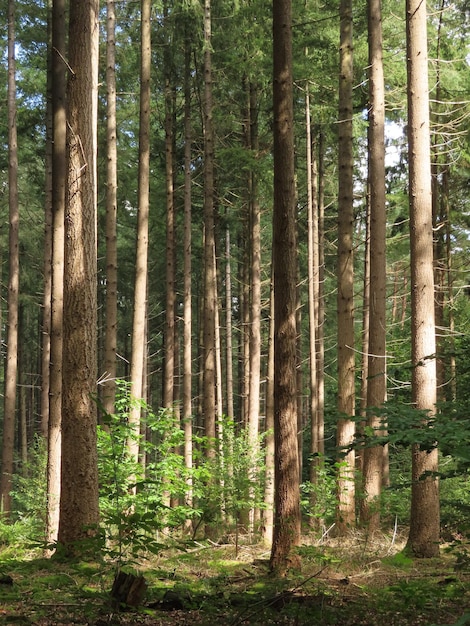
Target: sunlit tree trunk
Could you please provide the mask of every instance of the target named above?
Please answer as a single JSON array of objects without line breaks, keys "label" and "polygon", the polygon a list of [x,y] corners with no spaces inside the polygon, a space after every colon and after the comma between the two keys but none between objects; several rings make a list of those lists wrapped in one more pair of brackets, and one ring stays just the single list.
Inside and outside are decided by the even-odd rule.
[{"label": "sunlit tree trunk", "polygon": [[65,227],[63,375],[61,494],[58,541],[73,553],[77,542],[95,532],[99,519],[97,453],[96,445],[97,409],[95,400],[97,376],[97,270],[96,225],[97,192],[96,179],[97,135],[99,12],[99,0],[75,0],[69,3],[69,59],[70,71],[67,86],[67,172]]},{"label": "sunlit tree trunk", "polygon": [[[427,31],[426,4],[418,0],[406,0],[406,32],[407,40],[409,179],[411,268],[411,326],[412,388],[413,402],[417,409],[428,411],[430,416],[435,412],[436,394],[436,376],[434,304],[432,206],[430,154]],[[439,516],[439,487],[436,473],[438,469],[438,450],[428,451],[420,449],[419,445],[414,445],[412,452],[412,493],[410,527],[407,549],[418,557],[433,557],[439,554],[440,521]]]},{"label": "sunlit tree trunk", "polygon": [[18,317],[19,295],[19,215],[18,182],[18,156],[16,114],[16,71],[15,48],[15,0],[8,0],[8,80],[7,110],[8,124],[8,159],[9,219],[9,268],[7,330],[7,348],[5,372],[2,459],[0,486],[0,508],[5,516],[9,516],[11,509],[11,490],[14,465],[14,448],[16,413],[16,400],[18,357]]},{"label": "sunlit tree trunk", "polygon": [[[143,396],[144,367],[146,351],[147,282],[148,242],[150,155],[150,85],[151,63],[151,0],[141,0],[141,55],[140,78],[140,112],[139,145],[138,204],[135,277],[134,292],[134,302],[130,380],[132,387],[132,396],[140,400]],[[139,457],[139,450],[138,437],[140,433],[140,425],[141,411],[138,405],[132,407],[129,414],[129,424],[133,431],[133,436],[129,437],[127,445],[131,459],[137,461]]]},{"label": "sunlit tree trunk", "polygon": [[[338,312],[337,322],[338,368],[338,407],[339,418],[337,428],[337,445],[340,449],[352,443],[355,430],[354,422],[350,419],[355,412],[354,306],[353,243],[354,221],[353,198],[353,154],[352,97],[353,75],[352,20],[352,0],[340,0],[340,50],[339,117],[338,224],[337,306]],[[336,532],[341,535],[355,523],[355,488],[354,484],[355,458],[354,450],[342,456],[337,481],[338,498],[336,517]]]},{"label": "sunlit tree trunk", "polygon": [[281,573],[287,569],[293,558],[292,549],[300,543],[300,512],[299,469],[297,435],[297,419],[296,356],[297,338],[296,317],[297,291],[296,287],[297,267],[296,206],[294,165],[292,41],[292,8],[290,0],[273,0],[273,75],[274,169],[273,246],[274,285],[274,422],[275,444],[275,517],[270,566],[273,571]]},{"label": "sunlit tree trunk", "polygon": [[264,503],[262,531],[263,540],[267,545],[271,545],[273,539],[274,517],[275,471],[275,450],[274,427],[274,292],[273,269],[272,267],[271,274],[269,309],[269,324],[268,353],[266,377],[265,402],[265,421],[266,428],[265,447],[265,480]]},{"label": "sunlit tree trunk", "polygon": [[115,4],[114,0],[107,0],[106,80],[107,98],[106,102],[107,112],[106,128],[107,144],[106,201],[106,303],[105,326],[105,353],[104,357],[105,379],[103,386],[103,404],[105,411],[109,414],[114,413],[114,406],[116,390],[117,317],[117,168],[116,90],[115,57],[115,33],[116,25]]},{"label": "sunlit tree trunk", "polygon": [[47,478],[47,512],[46,535],[47,540],[50,544],[57,540],[59,517],[61,460],[62,383],[63,337],[64,255],[64,243],[65,189],[67,180],[66,159],[66,84],[65,45],[66,24],[64,0],[54,0],[52,16],[52,50],[51,54],[53,127],[52,158],[52,269],[50,363],[50,383]]}]

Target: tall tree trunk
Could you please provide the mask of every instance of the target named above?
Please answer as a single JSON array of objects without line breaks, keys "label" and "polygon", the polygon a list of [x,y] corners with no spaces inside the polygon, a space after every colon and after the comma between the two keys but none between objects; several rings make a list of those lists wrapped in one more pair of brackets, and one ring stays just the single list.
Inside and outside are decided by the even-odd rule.
[{"label": "tall tree trunk", "polygon": [[18,193],[18,159],[16,113],[16,72],[15,49],[15,0],[8,0],[8,7],[8,152],[9,167],[8,172],[9,198],[9,271],[8,294],[7,337],[7,348],[4,393],[3,439],[2,446],[2,473],[0,483],[0,503],[3,514],[9,516],[11,509],[11,490],[14,465],[14,447],[16,412],[16,399],[18,356],[18,313],[19,291],[19,216]]},{"label": "tall tree trunk", "polygon": [[168,10],[168,3],[165,2],[163,7],[165,28],[167,35],[164,53],[164,81],[165,125],[166,207],[166,296],[165,319],[165,351],[163,389],[163,406],[169,408],[173,406],[174,398],[175,337],[175,309],[176,305],[175,284],[175,218],[174,195],[174,159],[173,148],[174,144],[173,121],[173,98],[172,75],[170,47],[171,43],[171,25]]},{"label": "tall tree trunk", "polygon": [[309,408],[309,414],[311,433],[311,439],[310,452],[311,456],[310,469],[310,481],[315,485],[319,459],[318,455],[317,406],[318,402],[317,385],[317,367],[316,346],[317,316],[318,310],[315,303],[316,291],[315,281],[318,280],[318,238],[315,242],[315,232],[318,237],[318,226],[317,181],[316,161],[313,154],[313,137],[311,127],[310,96],[309,86],[307,82],[305,101],[306,131],[306,156],[307,178],[307,227],[308,261],[308,301],[309,323],[309,385],[310,389]]},{"label": "tall tree trunk", "polygon": [[[184,433],[184,451],[185,467],[191,472],[193,464],[192,409],[192,291],[191,268],[191,249],[192,245],[191,228],[191,206],[192,202],[191,187],[191,171],[192,167],[191,148],[191,46],[188,26],[186,24],[185,49],[184,95],[184,130],[185,134],[184,157],[184,227],[183,240],[184,287],[183,306],[183,374],[182,413]],[[192,506],[193,498],[192,479],[187,478],[186,505]]]},{"label": "tall tree trunk", "polygon": [[275,326],[274,333],[274,408],[275,450],[275,519],[270,564],[271,570],[282,573],[289,565],[292,549],[300,543],[300,506],[297,431],[296,349],[297,343],[296,315],[297,295],[296,285],[297,273],[296,199],[295,194],[293,118],[292,9],[291,0],[273,0],[273,77],[274,169],[273,245]]},{"label": "tall tree trunk", "polygon": [[211,0],[205,0],[204,5],[204,152],[204,296],[203,319],[203,342],[204,354],[203,377],[203,414],[205,426],[205,434],[208,440],[207,449],[209,457],[213,457],[215,452],[216,422],[216,402],[215,389],[216,385],[215,338],[216,290],[214,200],[214,146],[212,112],[212,65],[211,42]]},{"label": "tall tree trunk", "polygon": [[60,515],[58,541],[73,553],[78,540],[85,538],[95,531],[99,520],[97,454],[96,443],[97,409],[95,400],[97,373],[97,284],[96,221],[97,189],[96,185],[99,15],[99,0],[74,0],[70,2],[69,23],[69,59],[70,71],[67,88],[67,172],[65,228],[63,378],[62,457]]},{"label": "tall tree trunk", "polygon": [[273,266],[271,272],[269,308],[269,323],[268,356],[266,378],[265,403],[266,427],[265,450],[265,479],[264,502],[262,533],[263,540],[267,545],[271,545],[273,540],[274,518],[275,480],[275,454],[274,421],[274,293]]},{"label": "tall tree trunk", "polygon": [[[250,235],[249,239],[251,243],[250,284],[251,297],[249,334],[250,338],[249,355],[250,362],[249,369],[248,435],[251,448],[250,452],[251,456],[250,464],[251,479],[253,483],[257,480],[257,458],[259,450],[258,437],[259,428],[261,357],[261,244],[260,207],[258,197],[257,173],[250,171],[250,196],[249,200],[250,214]],[[250,82],[249,87],[249,111],[250,141],[249,148],[253,154],[256,159],[259,146],[257,116],[257,88]],[[255,523],[260,513],[253,509],[250,512],[250,531],[253,532]],[[251,494],[253,497],[254,487]]]},{"label": "tall tree trunk", "polygon": [[230,229],[228,225],[226,229],[225,252],[225,257],[226,267],[225,276],[226,316],[226,397],[227,415],[230,419],[234,419],[234,400],[233,377],[233,346],[232,299],[232,286],[231,263],[231,248]]},{"label": "tall tree trunk", "polygon": [[50,376],[51,310],[52,286],[52,195],[53,175],[52,171],[53,133],[52,86],[52,0],[47,1],[47,43],[48,47],[47,54],[46,135],[45,164],[45,212],[43,268],[44,276],[42,312],[41,347],[41,399],[40,403],[41,419],[40,432],[43,439],[47,443],[48,432],[49,410]]},{"label": "tall tree trunk", "polygon": [[[340,416],[337,427],[337,445],[340,449],[351,444],[355,430],[354,422],[350,419],[355,413],[354,299],[353,252],[354,214],[353,205],[353,131],[352,118],[353,114],[352,99],[353,73],[352,4],[351,0],[340,0],[340,49],[339,114],[338,228],[338,254],[337,277],[338,284],[337,303],[338,315],[337,319],[338,333],[337,337],[338,353],[338,412]],[[355,457],[354,450],[342,456],[337,481],[338,498],[336,520],[336,532],[341,535],[355,523],[355,489],[354,485]]]},{"label": "tall tree trunk", "polygon": [[105,368],[106,376],[103,388],[103,404],[105,411],[109,414],[114,413],[114,406],[116,390],[117,317],[117,168],[117,136],[116,113],[115,35],[116,23],[115,4],[114,0],[107,0],[106,80],[107,94],[106,104],[107,108],[107,161],[106,184],[106,293],[105,336]]},{"label": "tall tree trunk", "polygon": [[52,151],[52,281],[51,308],[50,373],[50,395],[48,441],[47,486],[47,508],[46,539],[50,543],[56,542],[59,524],[60,481],[61,469],[61,445],[62,397],[63,326],[64,268],[65,191],[67,180],[66,157],[66,90],[65,41],[66,25],[64,0],[54,0],[52,18],[52,51],[51,55],[52,75],[53,144]]},{"label": "tall tree trunk", "polygon": [[[429,416],[435,412],[436,394],[436,378],[434,302],[433,249],[429,118],[427,32],[426,4],[418,0],[406,0],[406,30],[407,40],[409,179],[411,265],[411,305],[412,393],[416,409],[428,411]],[[439,487],[436,475],[438,468],[438,453],[436,449],[430,452],[420,449],[419,445],[414,445],[412,452],[412,493],[410,527],[407,549],[418,557],[433,557],[439,555]]]},{"label": "tall tree trunk", "polygon": [[[385,118],[384,83],[382,53],[381,0],[368,0],[369,62],[369,148],[368,152],[369,166],[370,218],[370,319],[369,324],[367,406],[370,412],[374,407],[381,407],[386,399],[386,216],[385,193],[385,142],[384,138]],[[380,519],[379,500],[383,478],[383,459],[385,447],[380,446],[365,447],[363,468],[364,482],[364,497],[362,503],[362,522],[367,524],[371,533],[379,529]],[[381,419],[372,413],[368,417],[368,426],[374,429],[381,429]]]},{"label": "tall tree trunk", "polygon": [[[150,85],[151,63],[151,0],[141,0],[141,45],[140,92],[139,158],[136,258],[134,292],[134,310],[133,315],[131,365],[130,377],[133,397],[139,399],[143,397],[144,368],[146,353],[147,282],[149,199],[150,159]],[[130,456],[136,462],[139,457],[139,442],[141,410],[139,406],[135,404],[130,410],[129,423],[133,431],[133,436],[129,437],[127,444]]]}]

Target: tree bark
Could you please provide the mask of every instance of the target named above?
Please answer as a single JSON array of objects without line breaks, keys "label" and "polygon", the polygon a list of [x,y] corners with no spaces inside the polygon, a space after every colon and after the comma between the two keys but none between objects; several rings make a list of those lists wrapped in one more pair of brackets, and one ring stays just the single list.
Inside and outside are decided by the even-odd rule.
[{"label": "tree bark", "polygon": [[113,414],[116,391],[117,318],[117,187],[118,183],[117,174],[117,136],[116,113],[115,33],[116,25],[115,0],[107,0],[106,82],[107,92],[107,108],[106,131],[107,153],[106,192],[106,299],[105,330],[105,380],[103,386],[103,402],[104,410],[109,414]]},{"label": "tree bark", "polygon": [[[367,408],[372,412],[368,417],[368,426],[374,429],[380,429],[382,420],[373,413],[374,408],[381,407],[386,399],[386,218],[385,189],[385,98],[382,53],[381,0],[368,0],[369,40],[369,149],[368,153],[369,167],[370,219],[370,318],[369,322]],[[365,494],[362,504],[361,521],[367,524],[370,533],[378,531],[380,522],[379,501],[383,479],[383,460],[385,448],[380,446],[365,447],[363,469]]]},{"label": "tree bark", "polygon": [[[354,423],[350,418],[355,414],[355,367],[354,344],[354,301],[353,250],[354,216],[353,203],[353,133],[352,118],[353,114],[352,99],[353,74],[352,25],[352,0],[340,0],[340,49],[339,118],[338,225],[337,308],[338,382],[338,406],[337,445],[340,449],[351,444],[355,431]],[[336,515],[336,532],[341,535],[355,523],[355,488],[354,484],[355,458],[354,450],[341,457],[341,465],[338,471],[337,484],[338,499]]]},{"label": "tree bark", "polygon": [[297,420],[296,355],[297,339],[296,316],[297,294],[297,250],[293,123],[292,22],[292,6],[290,0],[273,0],[273,74],[274,172],[273,245],[274,286],[274,420],[275,442],[275,519],[270,564],[272,571],[283,573],[292,562],[292,549],[300,543],[300,514],[299,467],[297,437]]},{"label": "tree bark", "polygon": [[53,122],[52,183],[52,283],[51,306],[50,375],[47,483],[47,513],[46,536],[49,543],[56,542],[59,524],[60,481],[61,467],[61,445],[63,350],[63,324],[64,268],[65,190],[67,181],[66,158],[66,90],[65,41],[66,25],[64,0],[54,0],[52,18],[52,100]]},{"label": "tree bark", "polygon": [[16,114],[16,70],[15,47],[15,0],[9,0],[8,5],[8,93],[7,97],[8,137],[8,159],[9,163],[8,174],[9,204],[9,271],[8,294],[7,335],[7,348],[5,372],[2,457],[2,473],[0,481],[0,507],[4,515],[8,517],[11,511],[11,496],[12,478],[14,466],[14,447],[16,416],[16,400],[18,357],[18,319],[19,297],[19,212],[18,185],[18,156]]},{"label": "tree bark", "polygon": [[[406,5],[408,124],[411,271],[411,309],[412,392],[414,405],[417,409],[427,411],[430,416],[435,413],[436,393],[436,378],[433,257],[432,206],[430,154],[427,30],[426,4],[418,0],[407,0]],[[438,449],[428,452],[415,445],[412,452],[412,494],[410,527],[407,549],[418,557],[433,557],[439,554],[440,523],[439,518],[439,487],[436,475],[438,467]]]},{"label": "tree bark", "polygon": [[[150,161],[150,85],[151,63],[151,0],[141,0],[141,47],[139,153],[138,200],[135,282],[134,287],[134,310],[133,315],[131,365],[130,378],[132,387],[131,391],[134,398],[139,399],[143,398],[144,370],[146,359],[147,285],[149,199]],[[129,437],[127,444],[130,456],[136,462],[139,457],[139,443],[141,412],[140,406],[134,402],[129,414],[129,424],[133,430],[133,436]]]},{"label": "tree bark", "polygon": [[95,400],[97,373],[97,284],[96,223],[97,190],[96,185],[98,58],[99,24],[99,0],[75,0],[70,3],[69,24],[69,59],[70,71],[67,87],[67,172],[65,228],[64,302],[62,455],[60,516],[58,539],[72,554],[76,548],[76,542],[96,532],[99,519],[97,454],[96,443],[97,409]]}]

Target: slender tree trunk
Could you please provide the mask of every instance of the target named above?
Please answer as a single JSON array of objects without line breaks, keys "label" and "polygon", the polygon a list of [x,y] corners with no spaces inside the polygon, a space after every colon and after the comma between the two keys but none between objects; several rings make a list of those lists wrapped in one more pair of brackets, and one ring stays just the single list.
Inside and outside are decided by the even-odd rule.
[{"label": "slender tree trunk", "polygon": [[[130,376],[133,397],[139,399],[143,397],[144,366],[146,353],[147,280],[149,199],[150,157],[150,85],[151,63],[151,0],[141,0],[141,38],[140,101],[139,156],[137,231],[135,277],[134,292],[134,305],[132,335],[131,367]],[[135,434],[129,438],[127,443],[130,456],[137,462],[139,455],[139,440],[141,411],[139,406],[132,406],[129,416],[129,423]]]},{"label": "slender tree trunk", "polygon": [[46,132],[45,173],[45,214],[43,267],[44,277],[42,312],[41,347],[41,400],[40,404],[41,418],[40,432],[43,439],[47,443],[48,432],[49,410],[50,376],[51,310],[52,286],[52,182],[53,121],[52,100],[52,0],[48,0],[47,7],[48,11],[47,18],[47,40],[48,44],[47,61]]},{"label": "slender tree trunk", "polygon": [[274,194],[273,227],[274,303],[275,310],[274,323],[274,421],[275,443],[275,519],[270,564],[272,570],[281,573],[287,569],[292,562],[292,549],[300,543],[300,506],[297,431],[296,349],[297,343],[296,313],[297,295],[296,283],[297,275],[296,199],[294,170],[292,36],[292,6],[290,0],[273,0],[273,97],[274,129]]},{"label": "slender tree trunk", "polygon": [[[338,287],[337,300],[338,316],[337,320],[338,332],[337,342],[338,348],[338,412],[340,416],[337,428],[337,445],[340,449],[352,443],[355,430],[354,422],[350,419],[355,412],[354,306],[353,245],[354,220],[353,199],[353,155],[352,96],[353,74],[352,27],[352,0],[340,0],[340,70],[339,93],[339,163],[338,182],[339,186],[338,203],[338,260],[337,273]],[[355,489],[354,485],[355,457],[354,450],[342,456],[337,481],[338,498],[336,520],[336,532],[341,535],[355,523]]]},{"label": "slender tree trunk", "polygon": [[[186,26],[185,49],[184,96],[184,129],[185,135],[184,158],[184,221],[183,248],[184,280],[183,315],[183,378],[182,411],[184,434],[184,449],[185,467],[191,472],[193,464],[192,409],[192,291],[191,268],[191,248],[192,244],[191,229],[191,206],[192,202],[191,187],[191,170],[192,166],[191,151],[192,138],[191,133],[191,46],[188,26]],[[192,506],[193,499],[192,478],[187,478],[186,505]]]},{"label": "slender tree trunk", "polygon": [[232,287],[231,264],[231,252],[230,229],[227,225],[226,232],[226,242],[225,255],[226,269],[225,273],[226,301],[226,391],[227,415],[230,419],[234,419],[234,400],[233,377],[233,342],[232,337],[233,333],[232,314]]},{"label": "slender tree trunk", "polygon": [[52,156],[52,279],[51,310],[50,380],[47,481],[47,510],[46,537],[49,544],[58,540],[61,462],[62,383],[63,367],[63,323],[64,267],[65,191],[67,179],[66,160],[66,90],[65,41],[66,25],[64,0],[54,0],[52,18],[52,53],[51,57],[52,75],[53,147]]},{"label": "slender tree trunk", "polygon": [[58,539],[72,554],[75,550],[77,541],[95,532],[99,520],[97,455],[96,444],[97,410],[95,400],[97,373],[97,276],[96,221],[97,189],[96,185],[99,10],[99,0],[75,0],[70,2],[69,21],[69,59],[70,71],[67,87],[67,174],[65,228],[63,375],[62,455],[60,515]]},{"label": "slender tree trunk", "polygon": [[[258,479],[257,459],[259,450],[258,434],[259,430],[261,360],[261,232],[260,219],[261,215],[258,196],[257,174],[251,171],[250,176],[250,196],[249,200],[250,214],[250,234],[249,241],[251,242],[250,285],[251,298],[249,335],[250,339],[249,352],[250,363],[249,368],[248,436],[251,447],[250,453],[251,457],[251,479],[253,483]],[[257,91],[255,86],[250,83],[249,88],[249,147],[256,159],[259,146],[257,116]],[[252,508],[250,512],[250,531],[253,532],[255,523],[259,516],[259,512]],[[255,492],[252,488],[252,497]]]},{"label": "slender tree trunk", "polygon": [[207,450],[209,457],[213,457],[215,450],[214,446],[216,434],[216,402],[215,389],[216,385],[215,338],[215,328],[216,298],[215,291],[216,281],[215,258],[214,205],[214,146],[212,112],[212,79],[211,46],[211,5],[210,0],[204,0],[204,39],[205,43],[204,56],[204,296],[203,319],[203,339],[204,355],[203,378],[203,414],[205,426],[205,434],[208,440]]},{"label": "slender tree trunk", "polygon": [[106,300],[105,331],[105,368],[106,376],[103,388],[103,404],[105,411],[109,414],[114,413],[114,406],[116,390],[117,317],[117,168],[117,143],[116,108],[115,40],[116,18],[114,0],[107,0],[106,82],[107,90],[107,153],[106,194]]},{"label": "slender tree trunk", "polygon": [[265,479],[264,504],[262,532],[263,540],[267,545],[271,545],[273,540],[274,518],[275,480],[275,454],[274,421],[274,292],[273,269],[272,266],[270,289],[268,355],[266,378],[265,403],[266,425],[265,452],[265,470],[266,474]]},{"label": "slender tree trunk", "polygon": [[9,165],[8,174],[9,196],[9,272],[8,295],[7,336],[7,349],[5,375],[2,455],[2,473],[0,483],[0,509],[7,517],[11,511],[11,490],[14,465],[14,447],[16,412],[16,400],[18,357],[18,312],[19,290],[19,214],[18,191],[18,159],[16,113],[16,72],[15,49],[15,0],[9,0],[8,5],[8,121],[8,155]]},{"label": "slender tree trunk", "polygon": [[[381,21],[382,17],[381,0],[369,0],[368,7],[369,35],[369,158],[370,224],[370,320],[369,324],[367,406],[369,411],[382,406],[386,399],[386,231],[385,176],[385,102],[382,51],[382,34]],[[380,520],[379,500],[383,479],[383,464],[385,448],[380,445],[365,448],[363,469],[365,494],[362,504],[362,522],[367,524],[371,533],[379,530]],[[381,429],[381,419],[372,413],[368,417],[368,426],[374,429]]]},{"label": "slender tree trunk", "polygon": [[[427,33],[426,4],[418,0],[406,0],[407,45],[409,177],[411,265],[411,311],[412,388],[413,401],[417,409],[428,411],[430,416],[435,412],[436,394],[436,380],[433,255],[432,207],[430,153]],[[439,487],[436,475],[438,468],[438,449],[428,452],[415,445],[412,452],[412,493],[410,527],[407,549],[418,557],[433,557],[439,555]]]},{"label": "slender tree trunk", "polygon": [[168,11],[168,3],[164,2],[164,20],[167,33],[167,41],[165,42],[164,61],[165,130],[166,200],[166,302],[165,325],[165,352],[163,390],[163,406],[169,408],[173,406],[174,398],[175,336],[175,308],[176,304],[175,285],[175,215],[173,182],[174,178],[174,160],[173,147],[174,143],[173,130],[173,94],[170,50],[171,42],[171,26]]},{"label": "slender tree trunk", "polygon": [[310,97],[309,86],[307,82],[305,101],[306,129],[306,156],[307,178],[307,228],[308,250],[308,301],[309,323],[309,383],[310,391],[309,414],[311,433],[311,441],[310,452],[311,456],[310,471],[310,479],[312,484],[316,484],[316,477],[318,466],[318,444],[317,419],[318,415],[317,408],[318,401],[317,386],[317,366],[316,350],[317,310],[315,302],[316,291],[315,282],[318,277],[318,238],[315,242],[315,220],[317,224],[316,232],[318,237],[317,173],[316,168],[316,162],[313,157],[312,148],[313,139],[311,128]]}]

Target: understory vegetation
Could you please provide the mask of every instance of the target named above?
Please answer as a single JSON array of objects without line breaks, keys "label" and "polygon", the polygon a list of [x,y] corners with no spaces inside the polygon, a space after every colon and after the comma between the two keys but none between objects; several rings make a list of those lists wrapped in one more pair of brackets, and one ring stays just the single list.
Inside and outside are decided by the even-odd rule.
[{"label": "understory vegetation", "polygon": [[146,554],[138,567],[127,570],[143,577],[145,592],[138,607],[118,606],[110,594],[115,570],[107,559],[61,562],[60,558],[43,559],[37,551],[3,549],[0,559],[1,624],[33,624],[40,626],[77,624],[103,626],[107,624],[124,625],[219,624],[223,625],[312,624],[389,626],[448,624],[463,626],[470,623],[470,557],[454,542],[444,549],[440,559],[414,561],[403,554],[404,538],[400,533],[384,534],[371,543],[363,533],[354,533],[347,539],[313,542],[305,535],[305,544],[298,550],[302,564],[299,569],[292,569],[285,578],[274,578],[268,571],[268,552],[258,545],[222,544],[204,541],[190,541],[167,547],[160,555]]},{"label": "understory vegetation", "polygon": [[[251,452],[246,433],[227,419],[223,422],[224,443],[212,461],[206,460],[204,436],[197,440],[193,467],[188,471],[180,453],[182,431],[171,410],[154,411],[146,404],[145,468],[129,460],[126,443],[131,433],[127,418],[131,401],[128,386],[122,383],[115,416],[103,413],[98,435],[101,524],[81,546],[81,556],[74,560],[61,558],[60,546],[45,544],[45,452],[39,439],[24,473],[15,477],[14,493],[15,514],[10,522],[0,521],[0,565],[1,623],[42,625],[81,624],[276,624],[459,625],[470,624],[470,571],[468,457],[465,414],[462,407],[435,425],[431,448],[438,437],[441,448],[441,558],[413,560],[405,551],[411,485],[409,445],[416,443],[406,410],[396,415],[386,442],[390,447],[390,486],[384,490],[380,501],[382,532],[369,537],[367,529],[352,529],[346,538],[335,539],[336,475],[342,464],[332,458],[339,451],[331,450],[319,466],[316,485],[303,482],[303,539],[286,577],[273,577],[268,568],[269,548],[262,544],[257,533],[248,534],[244,525],[248,508],[263,509],[264,458],[260,451],[257,461],[257,490],[249,473]],[[137,592],[123,598],[114,592],[119,572],[137,583]],[[44,556],[51,549],[56,551],[52,559]],[[374,432],[367,436],[377,444]],[[368,444],[358,439],[357,448]]]}]

